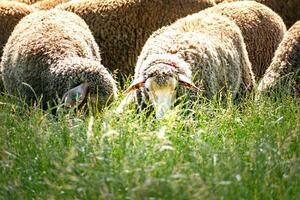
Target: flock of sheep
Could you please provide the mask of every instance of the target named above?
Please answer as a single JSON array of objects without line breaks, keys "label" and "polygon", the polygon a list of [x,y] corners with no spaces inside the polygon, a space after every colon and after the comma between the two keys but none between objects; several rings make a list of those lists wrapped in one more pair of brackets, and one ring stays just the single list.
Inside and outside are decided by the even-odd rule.
[{"label": "flock of sheep", "polygon": [[[218,95],[222,97],[229,94],[234,98],[239,98],[256,87],[258,96],[277,87],[289,88],[296,96],[300,96],[300,20],[300,2],[296,0],[281,1],[275,0],[242,1],[234,0],[86,0],[18,0],[12,1],[0,0],[0,45],[2,89],[13,95],[17,95],[24,98],[30,103],[40,99],[44,108],[62,102],[66,108],[82,106],[88,101],[102,108],[117,99],[117,80],[122,84],[124,78],[134,74],[134,79],[125,92],[126,96],[117,109],[118,114],[122,112],[127,104],[135,100],[140,110],[152,104],[156,111],[156,115],[159,119],[175,102],[178,91],[188,91],[192,97],[201,94],[208,98]],[[293,85],[285,81],[283,86],[281,80],[293,73]],[[112,72],[118,75],[113,79]]]}]

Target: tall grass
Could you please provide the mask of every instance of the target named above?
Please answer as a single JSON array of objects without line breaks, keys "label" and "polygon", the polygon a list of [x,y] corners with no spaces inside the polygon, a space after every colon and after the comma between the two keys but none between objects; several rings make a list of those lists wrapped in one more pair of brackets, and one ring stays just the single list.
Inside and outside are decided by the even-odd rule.
[{"label": "tall grass", "polygon": [[52,115],[50,111],[43,111],[37,107],[30,107],[4,94],[0,99],[0,199],[31,199],[35,198],[48,199],[300,199],[300,101],[287,97],[277,100],[265,96],[256,103],[251,96],[239,104],[230,102],[225,105],[215,100],[211,101],[201,100],[188,110],[183,103],[176,107],[163,119],[158,121],[151,114],[148,118],[145,113],[137,114],[132,105],[120,117],[113,112],[119,102],[113,104],[102,113],[78,113],[68,117],[64,114]]}]

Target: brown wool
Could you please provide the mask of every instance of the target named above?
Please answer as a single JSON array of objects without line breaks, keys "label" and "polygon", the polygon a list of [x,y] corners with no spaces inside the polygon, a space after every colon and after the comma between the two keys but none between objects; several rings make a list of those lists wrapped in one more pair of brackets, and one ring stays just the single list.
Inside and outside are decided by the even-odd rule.
[{"label": "brown wool", "polygon": [[133,73],[137,58],[144,44],[152,32],[165,25],[167,25],[173,22],[177,19],[185,16],[189,14],[194,13],[211,6],[215,5],[213,0],[189,0],[187,1],[181,0],[100,0],[83,0],[76,2],[69,2],[57,7],[58,8],[73,12],[77,14],[84,19],[89,26],[100,48],[103,65],[113,71],[117,70],[119,77],[127,76]]},{"label": "brown wool", "polygon": [[286,31],[286,28],[283,21],[280,16],[266,6],[263,5],[254,1],[239,1],[241,2],[226,3],[220,4],[206,10],[209,13],[218,13],[230,18],[232,20],[238,25],[242,32],[248,53],[250,62],[251,62],[254,75],[257,81],[261,79],[270,64],[273,57],[275,51],[282,39]]}]

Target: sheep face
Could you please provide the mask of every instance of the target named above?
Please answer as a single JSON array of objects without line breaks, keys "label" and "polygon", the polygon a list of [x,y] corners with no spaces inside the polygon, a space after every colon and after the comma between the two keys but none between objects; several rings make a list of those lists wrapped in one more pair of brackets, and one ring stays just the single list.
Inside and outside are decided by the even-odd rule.
[{"label": "sheep face", "polygon": [[148,96],[150,101],[154,107],[156,111],[156,117],[158,118],[162,118],[165,113],[171,108],[174,103],[176,96],[176,88],[178,84],[178,80],[174,77],[170,76],[165,77],[163,76],[155,76],[157,77],[152,77],[147,79],[145,82],[144,86],[144,90],[147,94],[144,96]]}]

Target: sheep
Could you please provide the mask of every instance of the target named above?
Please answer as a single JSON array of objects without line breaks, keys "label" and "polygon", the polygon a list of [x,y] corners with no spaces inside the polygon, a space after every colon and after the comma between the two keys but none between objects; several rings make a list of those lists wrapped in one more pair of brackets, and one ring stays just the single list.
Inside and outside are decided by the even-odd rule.
[{"label": "sheep", "polygon": [[51,9],[60,4],[65,3],[70,1],[68,0],[41,0],[43,1],[39,1],[31,5],[35,8],[41,10],[47,10]]},{"label": "sheep", "polygon": [[[156,111],[157,118],[161,118],[167,110],[169,110],[175,100],[176,94],[176,88],[179,84],[191,89],[195,92],[202,90],[201,94],[210,99],[217,94],[223,96],[229,91],[233,98],[237,95],[238,91],[244,91],[251,90],[255,83],[254,78],[241,32],[237,25],[226,17],[216,14],[211,14],[204,11],[188,16],[179,20],[171,25],[160,29],[152,34],[143,48],[136,64],[134,80],[126,91],[127,95],[116,110],[117,113],[122,113],[126,105],[134,100],[134,93],[136,93],[135,99],[138,103],[140,108],[143,108],[143,104],[149,100],[153,105]],[[195,82],[191,81],[194,76]]]},{"label": "sheep", "polygon": [[[11,33],[18,22],[25,16],[33,12],[33,9],[29,6],[25,4],[17,2],[12,1],[8,1],[2,0],[4,1],[0,1],[0,31],[1,29],[0,36],[0,63],[1,61],[1,57],[3,52],[3,48],[7,41]],[[1,73],[0,75],[0,92],[3,91],[3,85],[1,77]]]},{"label": "sheep", "polygon": [[256,78],[256,81],[259,81],[262,77],[270,64],[273,57],[276,49],[283,38],[286,31],[286,27],[281,17],[274,12],[266,6],[263,5],[254,1],[241,1],[239,2],[225,3],[219,4],[211,8],[206,9],[205,12],[211,12],[221,14],[228,17],[232,20],[238,25],[242,32],[248,53],[249,58],[252,65],[253,72]]},{"label": "sheep", "polygon": [[169,24],[173,22],[177,19],[196,12],[216,4],[211,0],[150,0],[109,0],[82,0],[77,2],[70,2],[57,6],[57,8],[73,12],[83,18],[89,26],[100,48],[102,57],[103,65],[110,69],[112,71],[117,71],[119,80],[123,80],[122,78],[133,74],[135,64],[138,56],[144,44],[153,31],[155,31],[161,27]]},{"label": "sheep", "polygon": [[300,1],[298,0],[284,0],[286,1],[280,0],[256,0],[256,1],[268,6],[269,7],[279,14],[283,19],[288,28],[290,28],[296,21],[300,19]]},{"label": "sheep", "polygon": [[108,103],[115,99],[117,90],[116,84],[109,72],[101,64],[101,59],[98,47],[87,25],[80,17],[73,13],[55,9],[47,11],[37,11],[23,18],[15,28],[5,46],[1,64],[1,69],[4,85],[9,94],[15,95],[19,95],[29,103],[36,100],[36,96],[41,102],[42,108],[47,108],[57,103],[57,97],[62,98],[65,108],[71,108],[83,105],[89,97],[92,104],[94,103],[102,109]]},{"label": "sheep", "polygon": [[260,82],[257,89],[259,96],[263,93],[270,91],[274,91],[282,89],[286,91],[290,92],[295,96],[300,96],[300,21],[297,21],[288,31],[275,53],[274,57],[271,64],[263,78]]}]

